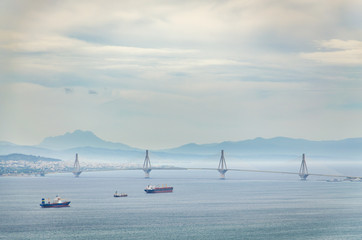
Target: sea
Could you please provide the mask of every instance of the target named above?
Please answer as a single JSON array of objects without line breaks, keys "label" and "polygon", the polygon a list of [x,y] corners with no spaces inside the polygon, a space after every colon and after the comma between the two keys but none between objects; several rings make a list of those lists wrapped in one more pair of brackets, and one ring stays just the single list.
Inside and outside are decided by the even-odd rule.
[{"label": "sea", "polygon": [[[48,174],[44,177],[38,176],[0,177],[0,238],[9,240],[22,239],[36,240],[45,239],[171,239],[275,239],[279,240],[304,239],[328,240],[341,239],[362,239],[362,182],[328,182],[323,179],[314,179],[310,176],[307,181],[301,181],[297,175],[271,177],[260,174],[228,171],[224,180],[220,179],[217,171],[189,170],[153,170],[149,179],[144,178],[144,173],[140,170],[122,170],[118,171],[84,172],[77,179],[70,173]],[[42,209],[39,205],[43,197],[52,199],[57,195],[71,201],[70,207]],[[174,186],[173,193],[145,194],[144,189],[148,184]],[[127,193],[129,197],[119,198],[112,197],[115,191]]]}]

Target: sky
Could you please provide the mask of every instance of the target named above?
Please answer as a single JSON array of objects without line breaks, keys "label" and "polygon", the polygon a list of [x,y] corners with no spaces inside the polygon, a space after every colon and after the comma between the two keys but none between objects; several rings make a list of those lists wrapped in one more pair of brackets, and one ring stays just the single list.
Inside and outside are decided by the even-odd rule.
[{"label": "sky", "polygon": [[40,1],[2,0],[0,4],[0,140],[25,145],[39,144],[45,137],[61,135],[78,129],[91,131],[104,140],[123,143],[135,147],[153,149],[175,147],[192,142],[200,144],[251,139],[258,137],[270,138],[280,136],[313,140],[331,140],[358,137],[362,137],[362,1],[356,0],[284,0],[222,1],[218,0],[152,1],[147,0],[95,1]]}]

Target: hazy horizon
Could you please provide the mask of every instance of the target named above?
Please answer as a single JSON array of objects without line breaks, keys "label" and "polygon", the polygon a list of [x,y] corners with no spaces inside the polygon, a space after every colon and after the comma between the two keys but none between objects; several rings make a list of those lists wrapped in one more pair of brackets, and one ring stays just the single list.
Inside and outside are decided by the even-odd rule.
[{"label": "hazy horizon", "polygon": [[13,144],[15,144],[21,146],[38,146],[42,144],[44,140],[49,139],[47,138],[60,137],[65,136],[69,134],[74,134],[74,133],[79,131],[84,133],[89,132],[93,134],[98,138],[105,142],[114,143],[118,144],[118,143],[126,145],[132,148],[136,148],[141,150],[143,149],[147,149],[155,151],[159,151],[169,149],[176,148],[184,146],[191,144],[202,145],[214,144],[218,144],[230,142],[236,142],[249,141],[260,139],[270,140],[278,138],[284,138],[296,140],[317,141],[337,141],[349,139],[355,139],[362,138],[362,137],[351,138],[335,139],[329,139],[315,140],[300,138],[294,138],[283,136],[270,137],[270,138],[257,137],[250,139],[244,139],[232,141],[226,140],[218,142],[210,142],[202,143],[188,142],[180,145],[168,147],[168,148],[162,147],[164,148],[140,148],[137,146],[133,146],[124,142],[114,142],[107,139],[103,139],[98,136],[91,131],[87,130],[82,130],[78,129],[73,132],[66,132],[62,134],[55,136],[47,136],[38,143],[30,145],[26,145],[26,144],[23,145],[18,143],[0,139],[0,142],[7,142]]}]

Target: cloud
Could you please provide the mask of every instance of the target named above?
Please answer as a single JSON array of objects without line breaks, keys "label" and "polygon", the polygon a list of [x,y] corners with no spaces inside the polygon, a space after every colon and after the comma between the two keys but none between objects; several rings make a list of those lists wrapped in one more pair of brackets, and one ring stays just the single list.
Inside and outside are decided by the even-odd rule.
[{"label": "cloud", "polygon": [[[55,2],[39,1],[5,1],[0,10],[0,109],[6,125],[13,125],[5,132],[0,130],[0,136],[5,139],[19,129],[33,129],[28,138],[60,134],[82,127],[91,130],[103,136],[111,136],[110,140],[120,141],[137,146],[152,144],[164,147],[165,143],[175,146],[189,141],[208,142],[284,135],[294,137],[322,138],[326,136],[355,136],[362,133],[358,124],[345,127],[339,123],[353,115],[354,119],[360,119],[361,112],[359,108],[361,83],[360,79],[361,51],[360,13],[362,6],[358,0],[284,1],[265,0],[245,1],[232,0],[228,1],[130,1],[59,1]],[[40,122],[47,122],[42,127],[34,127]],[[19,137],[28,131],[17,133]],[[68,116],[80,116],[75,119]]]},{"label": "cloud", "polygon": [[327,41],[318,41],[318,46],[324,49],[324,51],[320,51],[308,53],[301,53],[300,56],[305,59],[312,60],[324,64],[334,65],[357,66],[362,66],[362,41],[352,40],[346,40],[348,41],[337,39],[332,39]]},{"label": "cloud", "polygon": [[[269,69],[289,64],[288,69],[300,64],[298,58],[290,58],[290,52],[304,50],[316,39],[320,39],[324,29],[336,28],[336,32],[344,26],[336,26],[335,22],[342,16],[341,9],[349,13],[349,8],[344,1],[323,1],[316,5],[314,1],[256,1],[251,2],[237,1],[218,2],[220,1],[200,2],[189,1],[173,3],[151,4],[147,1],[141,4],[130,1],[109,1],[104,5],[96,1],[87,3],[82,2],[64,1],[58,2],[56,6],[43,2],[38,2],[32,8],[14,4],[13,8],[19,10],[23,18],[11,21],[13,15],[7,14],[8,20],[14,28],[0,31],[0,48],[9,52],[12,65],[10,74],[16,70],[17,74],[29,75],[44,71],[47,78],[61,79],[56,75],[66,73],[77,75],[77,79],[83,79],[81,84],[92,84],[98,81],[88,79],[119,75],[150,81],[144,76],[150,76],[155,71],[163,72],[165,77],[177,71],[182,76],[201,78],[207,74],[217,72],[218,76],[235,76],[243,79],[248,71],[248,77],[256,79],[262,74],[273,80],[284,78]],[[310,55],[309,59],[320,57]],[[303,59],[309,57],[302,54]],[[262,71],[256,71],[255,66]]]},{"label": "cloud", "polygon": [[4,50],[22,53],[58,53],[67,54],[102,55],[106,54],[117,55],[121,54],[130,55],[137,55],[164,56],[178,54],[186,54],[195,53],[195,50],[187,49],[156,48],[122,46],[116,45],[101,45],[65,36],[50,34],[46,35],[42,34],[26,34],[17,32],[1,31],[0,34],[0,39],[1,43],[0,47]]},{"label": "cloud", "polygon": [[342,49],[347,50],[362,49],[362,41],[352,40],[348,40],[346,41],[338,39],[331,39],[333,40],[323,41],[318,41],[319,45],[327,49]]}]

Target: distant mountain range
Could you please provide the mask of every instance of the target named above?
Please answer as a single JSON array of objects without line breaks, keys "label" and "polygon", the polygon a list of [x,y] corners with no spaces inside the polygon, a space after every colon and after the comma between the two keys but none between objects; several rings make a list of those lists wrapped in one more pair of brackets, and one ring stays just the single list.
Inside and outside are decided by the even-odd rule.
[{"label": "distant mountain range", "polygon": [[[174,161],[185,160],[193,161],[216,160],[220,158],[220,150],[224,149],[226,158],[241,159],[249,159],[253,160],[258,159],[270,160],[277,159],[288,159],[300,156],[305,153],[316,158],[322,158],[331,160],[336,159],[340,160],[345,159],[353,160],[362,159],[362,138],[354,138],[332,141],[313,141],[302,139],[295,139],[283,137],[277,137],[268,139],[262,138],[233,142],[227,141],[219,143],[205,144],[199,144],[191,143],[175,148],[160,150],[150,151],[150,155],[151,159],[160,160],[170,160]],[[89,131],[76,130],[76,131],[59,136],[45,138],[39,145],[33,146],[22,146],[7,142],[0,142],[0,155],[16,153],[66,160],[74,160],[75,153],[79,154],[80,159],[99,161],[117,161],[138,162],[142,164],[145,156],[145,150],[131,147],[121,143],[116,143],[102,140],[93,133]]]},{"label": "distant mountain range", "polygon": [[222,149],[226,152],[237,155],[259,157],[263,157],[279,155],[292,155],[305,153],[309,155],[315,155],[341,158],[342,157],[352,158],[357,157],[362,157],[362,138],[354,138],[331,141],[313,141],[302,139],[297,139],[281,137],[267,139],[263,138],[233,142],[228,141],[220,143],[206,144],[202,144],[198,145],[193,143],[184,145],[177,148],[167,150],[165,151],[176,153],[184,153],[205,154]]}]

